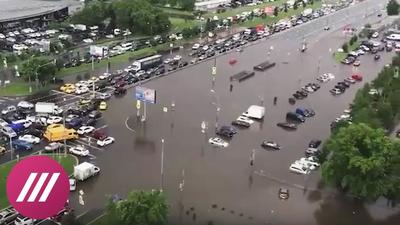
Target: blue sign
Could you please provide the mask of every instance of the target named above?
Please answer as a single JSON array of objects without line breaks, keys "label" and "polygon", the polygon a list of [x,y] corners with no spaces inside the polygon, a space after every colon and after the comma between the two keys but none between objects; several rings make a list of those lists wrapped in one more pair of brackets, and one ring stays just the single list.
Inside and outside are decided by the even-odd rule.
[{"label": "blue sign", "polygon": [[137,86],[135,90],[135,98],[140,101],[148,103],[155,104],[156,102],[156,91],[152,89]]}]

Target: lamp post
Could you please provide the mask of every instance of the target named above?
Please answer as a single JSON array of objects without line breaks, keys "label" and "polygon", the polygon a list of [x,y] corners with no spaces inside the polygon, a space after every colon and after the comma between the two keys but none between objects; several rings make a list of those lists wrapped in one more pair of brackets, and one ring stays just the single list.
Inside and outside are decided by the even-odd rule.
[{"label": "lamp post", "polygon": [[164,187],[164,142],[165,142],[163,137],[161,140],[161,168],[160,174],[161,172],[160,183],[160,190],[163,191]]},{"label": "lamp post", "polygon": [[214,89],[211,89],[210,92],[215,94],[214,95],[216,101],[211,103],[213,104],[211,105],[214,105],[216,109],[216,117],[215,128],[218,128],[219,115],[220,109],[221,111],[220,106],[220,101],[219,97],[216,93]]}]

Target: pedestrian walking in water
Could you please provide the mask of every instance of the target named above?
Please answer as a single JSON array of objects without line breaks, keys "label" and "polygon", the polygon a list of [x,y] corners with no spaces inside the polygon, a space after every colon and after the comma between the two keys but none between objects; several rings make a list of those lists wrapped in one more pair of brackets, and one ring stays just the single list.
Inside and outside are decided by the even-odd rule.
[{"label": "pedestrian walking in water", "polygon": [[275,95],[274,100],[274,105],[278,104],[277,103],[277,97]]}]

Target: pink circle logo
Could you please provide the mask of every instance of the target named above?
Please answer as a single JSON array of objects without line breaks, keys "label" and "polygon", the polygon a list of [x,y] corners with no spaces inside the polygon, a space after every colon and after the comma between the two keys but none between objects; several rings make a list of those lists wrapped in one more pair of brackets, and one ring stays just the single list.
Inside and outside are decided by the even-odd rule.
[{"label": "pink circle logo", "polygon": [[51,158],[46,156],[31,156],[17,163],[8,175],[6,187],[8,200],[13,207],[22,215],[35,219],[44,219],[55,215],[62,210],[69,197],[69,179],[67,174],[62,166],[58,162]]}]

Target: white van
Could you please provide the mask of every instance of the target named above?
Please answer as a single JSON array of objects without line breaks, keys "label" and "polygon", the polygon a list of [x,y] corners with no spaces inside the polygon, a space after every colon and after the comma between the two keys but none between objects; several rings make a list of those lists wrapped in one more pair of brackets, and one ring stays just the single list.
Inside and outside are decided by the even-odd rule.
[{"label": "white van", "polygon": [[400,34],[392,34],[386,37],[388,40],[399,41],[400,41]]},{"label": "white van", "polygon": [[129,51],[133,49],[133,44],[132,42],[129,42],[121,44],[121,50],[124,51]]}]

